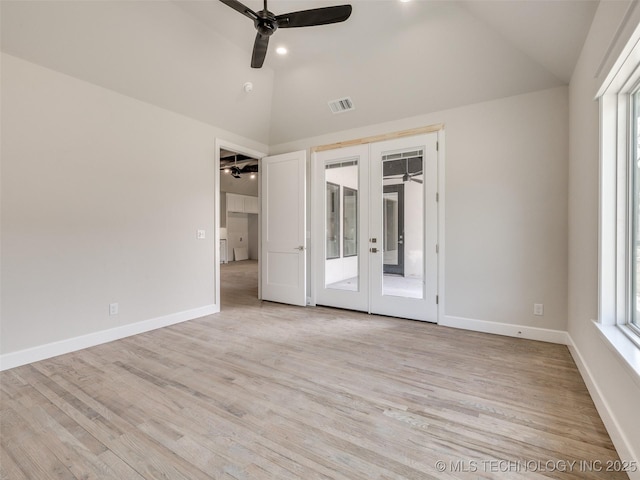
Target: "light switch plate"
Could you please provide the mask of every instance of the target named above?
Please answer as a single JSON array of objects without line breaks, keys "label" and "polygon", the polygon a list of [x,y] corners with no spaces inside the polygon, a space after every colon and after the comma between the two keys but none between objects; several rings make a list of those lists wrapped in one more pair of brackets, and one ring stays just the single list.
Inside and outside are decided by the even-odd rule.
[{"label": "light switch plate", "polygon": [[544,314],[544,305],[542,304],[534,304],[534,315],[537,316],[543,316]]},{"label": "light switch plate", "polygon": [[206,234],[205,230],[197,230],[197,239],[204,239],[206,238]]}]

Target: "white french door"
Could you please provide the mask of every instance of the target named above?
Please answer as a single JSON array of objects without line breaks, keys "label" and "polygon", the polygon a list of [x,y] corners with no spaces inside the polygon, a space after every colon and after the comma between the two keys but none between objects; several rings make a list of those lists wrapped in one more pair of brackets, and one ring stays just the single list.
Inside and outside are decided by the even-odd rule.
[{"label": "white french door", "polygon": [[367,145],[363,145],[316,153],[314,169],[313,239],[314,265],[316,288],[316,303],[341,308],[363,311],[368,311],[369,307],[368,276],[369,264],[366,252],[368,248],[368,189],[369,149]]},{"label": "white french door", "polygon": [[423,135],[371,144],[370,181],[370,206],[369,225],[371,242],[369,255],[370,273],[370,313],[437,322],[437,224],[437,133]]},{"label": "white french door", "polygon": [[438,261],[437,154],[437,133],[422,135],[315,153],[313,172],[314,201],[313,212],[314,266],[315,294],[317,304],[432,322],[437,322]]}]

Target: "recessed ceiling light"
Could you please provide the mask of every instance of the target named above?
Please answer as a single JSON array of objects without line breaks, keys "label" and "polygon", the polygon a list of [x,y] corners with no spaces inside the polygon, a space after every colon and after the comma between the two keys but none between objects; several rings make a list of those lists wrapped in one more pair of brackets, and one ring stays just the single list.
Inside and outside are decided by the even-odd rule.
[{"label": "recessed ceiling light", "polygon": [[282,46],[276,49],[276,53],[280,55],[286,55],[288,52],[287,48]]},{"label": "recessed ceiling light", "polygon": [[412,0],[398,0],[402,3],[407,3],[411,1]]}]

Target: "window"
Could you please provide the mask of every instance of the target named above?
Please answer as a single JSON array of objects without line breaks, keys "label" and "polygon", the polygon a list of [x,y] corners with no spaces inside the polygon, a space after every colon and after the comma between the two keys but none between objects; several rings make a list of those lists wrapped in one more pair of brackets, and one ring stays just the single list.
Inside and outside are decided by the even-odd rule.
[{"label": "window", "polygon": [[599,324],[604,335],[611,341],[617,334],[607,327],[623,332],[636,348],[640,346],[640,138],[640,45],[634,41],[624,50],[606,78],[598,95],[600,106],[601,148],[600,229],[600,301]]},{"label": "window", "polygon": [[326,259],[334,259],[340,257],[340,186],[330,182],[326,182]]},{"label": "window", "polygon": [[357,235],[358,231],[357,219],[358,207],[357,190],[347,187],[343,187],[343,257],[357,256],[357,251],[358,239]]}]

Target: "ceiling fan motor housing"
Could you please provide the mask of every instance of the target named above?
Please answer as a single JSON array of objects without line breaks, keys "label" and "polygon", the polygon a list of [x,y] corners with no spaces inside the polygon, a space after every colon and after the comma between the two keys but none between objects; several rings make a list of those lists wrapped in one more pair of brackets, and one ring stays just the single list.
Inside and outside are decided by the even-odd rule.
[{"label": "ceiling fan motor housing", "polygon": [[276,18],[270,11],[263,10],[258,13],[258,17],[254,21],[255,27],[260,34],[266,36],[270,36],[276,31],[278,27],[278,23]]}]

